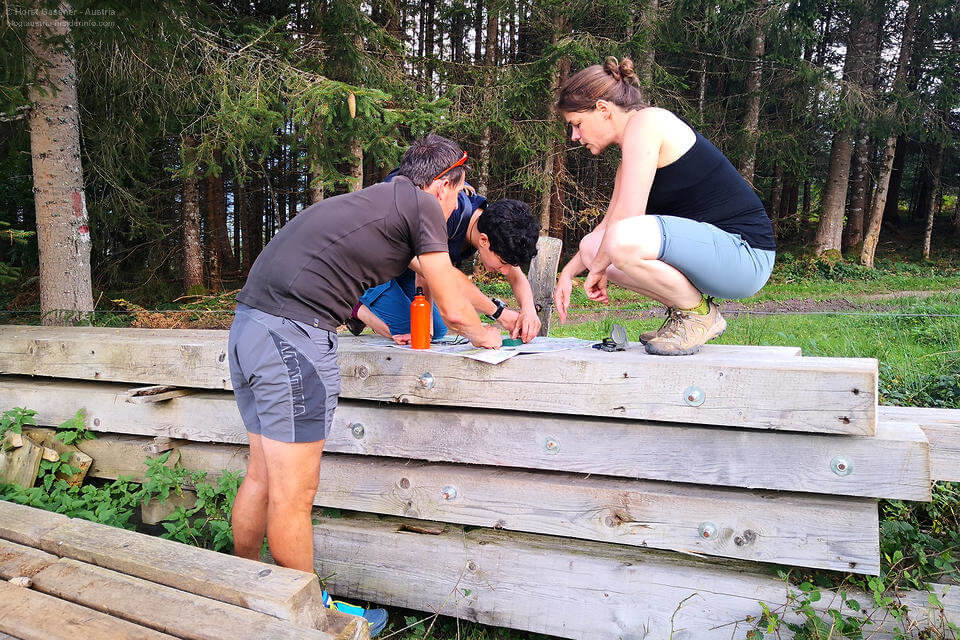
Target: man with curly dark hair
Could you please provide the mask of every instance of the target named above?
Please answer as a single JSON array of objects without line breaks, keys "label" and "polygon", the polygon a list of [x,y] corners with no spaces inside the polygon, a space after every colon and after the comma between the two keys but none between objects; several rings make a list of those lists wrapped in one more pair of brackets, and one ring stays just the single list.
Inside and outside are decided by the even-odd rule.
[{"label": "man with curly dark hair", "polygon": [[[539,225],[526,204],[516,200],[504,199],[489,204],[467,184],[459,196],[457,210],[447,219],[448,247],[452,264],[458,265],[476,254],[486,269],[504,275],[510,284],[520,306],[519,310],[508,309],[500,299],[487,297],[474,284],[464,293],[476,310],[509,331],[511,336],[529,342],[539,333],[541,326],[536,310],[531,287],[523,271],[536,253]],[[346,326],[357,335],[368,325],[374,332],[404,344],[409,341],[410,325],[410,304],[417,286],[422,284],[411,270],[391,281],[369,289],[360,298]],[[434,305],[432,337],[439,338],[446,334],[447,328]]]}]

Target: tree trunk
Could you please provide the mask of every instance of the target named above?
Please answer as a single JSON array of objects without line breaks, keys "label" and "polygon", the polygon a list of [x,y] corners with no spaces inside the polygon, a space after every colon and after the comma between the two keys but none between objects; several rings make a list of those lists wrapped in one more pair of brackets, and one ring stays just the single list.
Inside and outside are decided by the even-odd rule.
[{"label": "tree trunk", "polygon": [[233,224],[233,252],[234,264],[239,271],[243,269],[242,239],[243,215],[245,200],[245,189],[238,177],[235,176],[234,181]]},{"label": "tree trunk", "polygon": [[[559,135],[552,140],[544,161],[544,189],[542,193],[540,219],[541,233],[563,239],[563,208],[564,204],[563,179],[566,169],[565,146],[564,132],[560,128]],[[550,89],[554,96],[562,83],[566,81],[570,70],[570,60],[566,56],[557,60],[553,70]],[[569,24],[558,10],[552,20],[551,46],[555,46],[562,36],[569,31]],[[557,128],[560,122],[561,117],[554,101],[551,100],[549,111],[550,122]]]},{"label": "tree trunk", "polygon": [[[189,291],[194,288],[203,286],[203,267],[202,246],[200,236],[200,197],[199,180],[194,174],[183,178],[182,223],[183,234],[182,239],[182,274],[184,291]],[[186,136],[183,142],[185,157],[191,158],[196,142],[192,136]]]},{"label": "tree trunk", "polygon": [[939,207],[939,203],[942,199],[940,195],[940,187],[941,175],[944,157],[944,146],[937,144],[930,155],[929,169],[930,187],[930,195],[927,206],[924,238],[922,251],[924,260],[930,260],[931,244],[935,215]]},{"label": "tree trunk", "polygon": [[364,173],[363,166],[363,161],[364,153],[359,139],[355,138],[350,142],[350,154],[352,158],[350,165],[350,176],[348,182],[349,192],[357,191],[363,188]]},{"label": "tree trunk", "polygon": [[[870,201],[870,161],[873,151],[872,141],[865,125],[861,124],[858,129],[859,133],[853,157],[851,173],[853,191],[847,215],[847,222],[843,230],[842,247],[844,251],[858,250],[863,240],[866,217],[865,213]],[[881,43],[883,36],[883,21],[876,17],[880,7],[874,6],[871,11],[870,21],[864,34],[862,49],[863,60],[861,67],[859,82],[868,101],[875,95]]]},{"label": "tree trunk", "polygon": [[299,151],[301,147],[301,141],[298,128],[296,123],[291,123],[291,128],[293,135],[290,149],[288,183],[287,181],[288,197],[287,202],[288,208],[287,217],[288,221],[294,217],[298,211],[300,199],[300,174]]},{"label": "tree trunk", "polygon": [[887,199],[883,216],[895,222],[900,219],[900,211],[899,204],[903,173],[905,163],[908,153],[908,144],[905,136],[901,134],[898,138],[895,150],[895,154],[889,179],[890,181],[887,193]]},{"label": "tree trunk", "polygon": [[760,87],[762,75],[762,59],[765,41],[761,20],[766,0],[759,0],[757,10],[754,31],[749,54],[750,59],[749,68],[746,84],[747,98],[746,111],[742,125],[746,139],[745,151],[740,163],[739,170],[741,174],[747,182],[753,185],[755,166],[761,96]]},{"label": "tree trunk", "polygon": [[287,155],[288,143],[282,141],[277,151],[277,162],[273,182],[276,186],[277,222],[277,229],[281,228],[287,221],[287,203],[288,191],[287,177],[288,173],[287,164]]},{"label": "tree trunk", "polygon": [[242,248],[244,273],[248,273],[263,246],[262,231],[263,209],[263,201],[262,186],[260,178],[252,178],[249,185],[245,188],[242,215]]},{"label": "tree trunk", "polygon": [[700,124],[704,124],[704,117],[706,94],[707,72],[707,60],[706,56],[701,56],[700,59],[698,91],[698,114],[700,118]]},{"label": "tree trunk", "polygon": [[645,93],[648,92],[653,85],[653,71],[655,60],[655,53],[653,31],[656,23],[659,6],[659,0],[648,0],[647,4],[644,8],[641,14],[641,27],[644,32],[644,36],[645,50],[641,56],[640,65],[640,77]]},{"label": "tree trunk", "polygon": [[61,14],[41,13],[31,17],[27,35],[28,45],[37,59],[36,81],[28,86],[30,138],[39,263],[40,305],[43,325],[73,325],[93,309],[90,260],[91,244],[80,154],[79,116],[76,86],[77,80],[72,33],[65,17],[71,9],[66,2],[57,6]]},{"label": "tree trunk", "polygon": [[957,198],[956,196],[953,218],[953,228],[955,234],[960,234],[960,188],[958,188]]},{"label": "tree trunk", "polygon": [[862,243],[863,239],[865,212],[868,202],[870,181],[869,172],[869,159],[871,154],[870,137],[864,132],[857,141],[852,163],[851,180],[853,191],[847,215],[847,221],[844,228],[842,245],[844,251],[855,249]]},{"label": "tree trunk", "polygon": [[[849,124],[844,124],[835,134],[832,142],[828,173],[822,205],[822,212],[814,243],[814,251],[818,255],[831,250],[841,251],[843,225],[850,171],[850,165],[853,148],[853,131]],[[849,102],[851,89],[856,90],[857,86],[862,87],[864,53],[872,49],[872,45],[867,49],[869,35],[874,33],[875,27],[866,13],[867,9],[862,3],[859,7],[860,18],[852,22],[848,39],[848,47],[844,65],[840,109],[850,108]]]},{"label": "tree trunk", "polygon": [[[219,240],[220,230],[218,223],[218,218],[217,177],[212,175],[205,178],[203,182],[204,195],[203,200],[205,215],[204,251],[206,255],[205,261],[207,265],[208,281],[208,288],[212,290],[219,290],[222,279],[222,256],[220,252]],[[222,180],[219,185],[222,195]]]},{"label": "tree trunk", "polygon": [[[484,63],[486,67],[485,81],[490,85],[496,84],[496,68],[498,49],[498,29],[499,15],[498,0],[488,0],[485,51]],[[490,149],[492,134],[491,126],[487,123],[483,129],[481,137],[477,183],[478,192],[484,195],[488,194],[490,167]],[[484,92],[487,96],[487,100],[491,99],[490,90]]]},{"label": "tree trunk", "polygon": [[434,72],[435,32],[436,23],[435,16],[435,4],[434,0],[424,0],[426,7],[426,11],[424,16],[425,24],[425,58],[424,63],[426,82],[426,88],[428,95],[433,96],[434,92],[433,84],[434,80]]},{"label": "tree trunk", "polygon": [[774,177],[772,183],[768,209],[768,215],[772,221],[776,228],[779,215],[779,210],[783,187],[783,171],[781,163],[776,164]]},{"label": "tree trunk", "polygon": [[324,190],[323,173],[319,162],[315,159],[311,159],[310,164],[310,187],[311,205],[323,200],[325,192]]},{"label": "tree trunk", "polygon": [[850,159],[852,152],[852,134],[848,129],[836,132],[832,143],[829,164],[829,170],[823,198],[821,216],[815,239],[815,253],[818,255],[830,250],[840,250],[841,246],[844,210],[850,169]]},{"label": "tree trunk", "polygon": [[[864,239],[860,257],[861,264],[870,268],[874,267],[874,260],[884,213],[886,206],[891,175],[897,148],[897,137],[893,135],[886,139],[883,163],[878,174],[877,183],[877,191],[874,197],[867,230]],[[913,43],[914,32],[918,18],[920,0],[910,0],[907,10],[904,28],[898,60],[898,64],[893,83],[893,91],[897,94],[903,87]]]},{"label": "tree trunk", "polygon": [[474,17],[474,61],[478,66],[482,60],[482,45],[483,39],[481,35],[483,28],[483,10],[484,0],[475,0]]}]

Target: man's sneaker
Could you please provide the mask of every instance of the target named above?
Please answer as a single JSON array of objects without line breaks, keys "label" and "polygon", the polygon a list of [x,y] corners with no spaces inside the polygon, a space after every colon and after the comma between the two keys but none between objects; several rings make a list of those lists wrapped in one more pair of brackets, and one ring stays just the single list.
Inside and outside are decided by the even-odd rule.
[{"label": "man's sneaker", "polygon": [[338,611],[362,617],[367,620],[369,629],[370,637],[372,638],[379,634],[386,626],[388,619],[388,615],[385,609],[380,608],[376,609],[368,609],[337,600],[333,600],[331,596],[324,590],[322,592],[323,602],[323,606],[327,608],[334,608]]},{"label": "man's sneaker", "polygon": [[720,336],[726,328],[726,322],[720,314],[719,307],[712,299],[708,299],[708,313],[702,315],[682,310],[676,310],[673,315],[678,320],[670,325],[670,330],[653,339],[645,345],[647,353],[655,355],[688,355],[696,353],[708,341]]},{"label": "man's sneaker", "polygon": [[645,345],[653,339],[658,337],[664,333],[672,330],[673,326],[678,320],[674,318],[674,313],[676,309],[672,307],[666,307],[666,318],[659,328],[655,330],[642,333],[639,337],[639,342]]}]

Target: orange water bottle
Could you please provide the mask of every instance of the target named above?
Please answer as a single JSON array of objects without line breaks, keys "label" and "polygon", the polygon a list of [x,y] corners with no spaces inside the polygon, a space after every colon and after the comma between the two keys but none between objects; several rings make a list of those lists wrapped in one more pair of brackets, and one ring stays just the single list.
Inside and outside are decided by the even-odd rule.
[{"label": "orange water bottle", "polygon": [[411,314],[411,348],[416,349],[429,349],[431,337],[430,331],[431,311],[431,305],[424,296],[422,287],[418,286],[410,308]]}]

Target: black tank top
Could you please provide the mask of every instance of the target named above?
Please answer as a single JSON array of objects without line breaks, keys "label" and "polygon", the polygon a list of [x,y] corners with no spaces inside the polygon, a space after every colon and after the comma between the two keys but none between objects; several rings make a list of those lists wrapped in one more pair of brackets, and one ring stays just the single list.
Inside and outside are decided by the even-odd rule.
[{"label": "black tank top", "polygon": [[752,248],[775,251],[776,246],[772,225],[758,196],[725,156],[711,143],[695,130],[696,139],[694,145],[676,161],[657,170],[648,199],[647,210],[648,214],[677,216],[710,223],[727,232],[740,235]]}]

